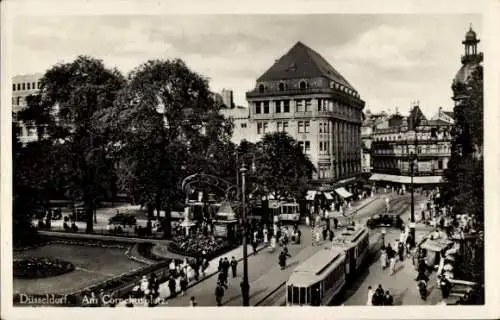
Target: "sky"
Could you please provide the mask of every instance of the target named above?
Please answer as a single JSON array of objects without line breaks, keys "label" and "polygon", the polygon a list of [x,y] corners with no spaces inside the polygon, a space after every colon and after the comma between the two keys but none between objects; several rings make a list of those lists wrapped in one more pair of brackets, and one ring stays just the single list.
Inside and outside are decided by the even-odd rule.
[{"label": "sky", "polygon": [[125,74],[150,59],[162,59],[181,58],[194,71],[210,79],[210,88],[218,93],[224,88],[233,89],[236,105],[247,106],[244,93],[256,87],[256,79],[299,40],[319,53],[352,84],[366,103],[365,109],[375,112],[383,111],[407,113],[413,101],[418,101],[425,115],[429,117],[437,113],[439,107],[452,111],[451,82],[460,67],[460,57],[464,51],[462,41],[471,23],[480,38],[482,29],[481,16],[470,14],[436,15],[422,14],[402,15],[316,14],[294,15],[153,15],[17,16],[12,25],[12,53],[11,67],[14,74],[42,73],[55,63],[72,61],[76,56],[83,54],[102,59],[107,67],[115,67]]}]

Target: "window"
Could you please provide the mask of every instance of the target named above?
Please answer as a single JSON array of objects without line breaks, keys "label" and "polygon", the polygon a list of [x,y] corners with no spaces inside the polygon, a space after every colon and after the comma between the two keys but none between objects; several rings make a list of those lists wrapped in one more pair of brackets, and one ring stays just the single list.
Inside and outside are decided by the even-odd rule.
[{"label": "window", "polygon": [[302,100],[295,100],[296,108],[296,112],[303,112],[304,110],[304,101]]},{"label": "window", "polygon": [[265,85],[261,84],[259,86],[259,92],[262,93],[264,92],[264,86]]},{"label": "window", "polygon": [[304,133],[309,133],[310,131],[309,132],[310,125],[310,121],[304,121]]},{"label": "window", "polygon": [[280,83],[279,84],[279,91],[284,91],[285,90],[285,86],[283,82],[282,82]]},{"label": "window", "polygon": [[31,83],[27,83],[27,90],[30,90],[31,88]]},{"label": "window", "polygon": [[283,103],[283,112],[285,113],[289,113],[290,111],[290,101],[288,100],[284,100]]},{"label": "window", "polygon": [[261,107],[261,102],[257,102],[256,105],[255,113],[258,114],[260,114],[262,112]]},{"label": "window", "polygon": [[36,89],[36,84],[34,81],[32,84],[32,89]]},{"label": "window", "polygon": [[298,124],[298,133],[303,133],[304,127],[304,123],[303,121],[299,121]]},{"label": "window", "polygon": [[269,114],[269,101],[265,101],[263,102],[264,108],[263,108],[264,110],[264,114]]},{"label": "window", "polygon": [[277,131],[279,132],[282,130],[280,130],[282,127],[282,122],[277,122]]},{"label": "window", "polygon": [[283,122],[283,131],[286,132],[288,131],[288,122]]},{"label": "window", "polygon": [[324,151],[323,146],[323,141],[320,141],[319,144],[319,148],[320,152],[323,151]]},{"label": "window", "polygon": [[318,99],[318,109],[319,113],[320,111],[324,111],[322,109],[322,103],[323,99]]},{"label": "window", "polygon": [[38,89],[42,88],[41,87],[41,82],[38,82]]},{"label": "window", "polygon": [[310,153],[310,141],[305,141],[305,153]]},{"label": "window", "polygon": [[266,122],[264,122],[263,127],[263,133],[265,134],[267,131],[268,127],[268,123]]},{"label": "window", "polygon": [[307,112],[311,111],[311,107],[312,101],[311,99],[306,99],[305,104],[305,112]]},{"label": "window", "polygon": [[[323,123],[319,123],[319,132],[320,134],[323,133]],[[320,149],[321,151],[321,146]]]},{"label": "window", "polygon": [[303,152],[304,150],[304,145],[303,141],[299,141],[298,143],[299,147]]},{"label": "window", "polygon": [[13,96],[11,99],[12,99],[11,102],[12,100],[12,105],[15,105],[16,100]]},{"label": "window", "polygon": [[307,87],[307,83],[304,81],[300,81],[299,87],[301,90],[305,90]]},{"label": "window", "polygon": [[20,91],[21,89],[21,84],[18,83],[17,86],[17,91]]},{"label": "window", "polygon": [[263,124],[261,123],[257,123],[257,134],[260,134],[258,135],[262,134],[262,128]]},{"label": "window", "polygon": [[26,84],[24,83],[22,83],[22,89],[23,91],[26,90]]},{"label": "window", "polygon": [[16,105],[20,105],[21,101],[21,97],[16,97],[17,102]]},{"label": "window", "polygon": [[281,101],[275,101],[275,112],[277,113],[281,113]]},{"label": "window", "polygon": [[241,128],[247,128],[247,124],[245,123],[241,123]]},{"label": "window", "polygon": [[13,86],[12,91],[16,91],[16,86],[14,83]]}]

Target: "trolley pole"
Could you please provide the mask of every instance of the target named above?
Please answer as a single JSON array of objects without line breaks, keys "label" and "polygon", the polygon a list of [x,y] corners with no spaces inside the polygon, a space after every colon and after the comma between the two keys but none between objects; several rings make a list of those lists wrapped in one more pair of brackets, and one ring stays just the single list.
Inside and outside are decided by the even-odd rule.
[{"label": "trolley pole", "polygon": [[248,264],[247,241],[247,218],[246,214],[245,191],[246,185],[245,178],[245,174],[247,170],[243,165],[240,170],[242,177],[242,207],[243,241],[242,240],[243,248],[243,279],[241,285],[242,294],[243,306],[249,306],[249,290],[248,269]]}]

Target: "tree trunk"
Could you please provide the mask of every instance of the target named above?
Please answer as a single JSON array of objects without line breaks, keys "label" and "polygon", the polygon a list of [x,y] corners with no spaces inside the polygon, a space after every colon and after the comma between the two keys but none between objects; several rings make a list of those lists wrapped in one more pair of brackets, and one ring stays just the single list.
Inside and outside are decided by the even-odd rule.
[{"label": "tree trunk", "polygon": [[163,224],[164,235],[162,236],[166,239],[170,239],[172,235],[171,224],[171,211],[169,207],[167,207],[163,210],[165,210],[165,216],[163,219],[164,223]]},{"label": "tree trunk", "polygon": [[153,205],[152,205],[148,203],[147,206],[147,213],[148,219],[151,219],[154,215],[154,209]]},{"label": "tree trunk", "polygon": [[94,217],[94,208],[93,201],[89,200],[86,200],[84,206],[85,204],[86,222],[86,233],[93,233]]}]

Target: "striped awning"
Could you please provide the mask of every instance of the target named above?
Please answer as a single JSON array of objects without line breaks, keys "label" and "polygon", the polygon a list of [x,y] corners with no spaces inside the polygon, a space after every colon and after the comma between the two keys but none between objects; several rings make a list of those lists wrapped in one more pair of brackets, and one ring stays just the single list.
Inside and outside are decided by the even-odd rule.
[{"label": "striped awning", "polygon": [[324,195],[327,200],[332,200],[334,199],[332,194],[329,192],[323,192]]},{"label": "striped awning", "polygon": [[348,198],[352,196],[353,195],[344,188],[342,187],[340,188],[335,189],[335,192],[340,196],[343,198]]},{"label": "striped awning", "polygon": [[311,201],[313,201],[316,195],[317,191],[312,190],[308,190],[306,196],[306,200]]}]

